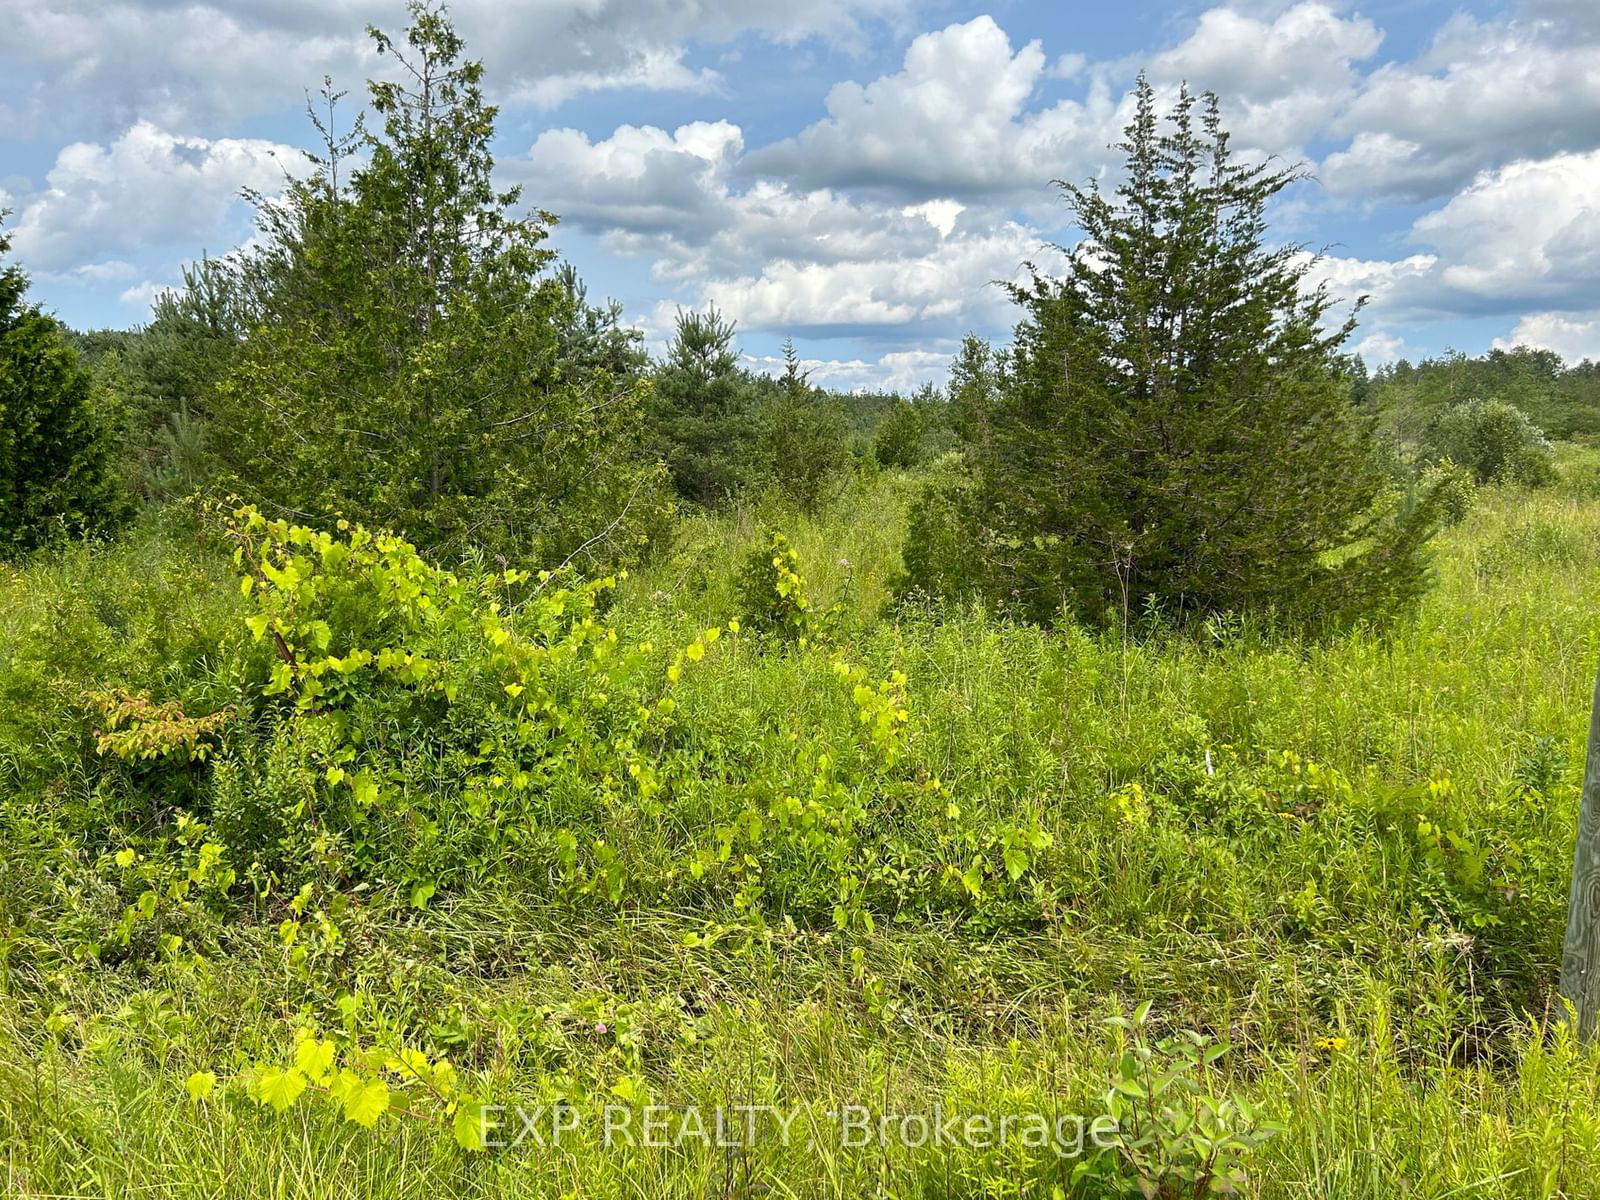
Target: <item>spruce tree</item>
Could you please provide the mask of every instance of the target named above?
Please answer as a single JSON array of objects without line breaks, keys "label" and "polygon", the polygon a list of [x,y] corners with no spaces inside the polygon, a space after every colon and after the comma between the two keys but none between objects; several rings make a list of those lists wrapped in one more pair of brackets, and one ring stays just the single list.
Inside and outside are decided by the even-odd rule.
[{"label": "spruce tree", "polygon": [[[60,535],[76,535],[102,530],[125,514],[126,504],[115,477],[110,439],[96,410],[88,371],[83,368],[63,326],[25,299],[29,281],[22,269],[10,264],[0,269],[0,557],[26,553]],[[10,238],[0,230],[0,256],[10,252]]]},{"label": "spruce tree", "polygon": [[1343,620],[1387,612],[1418,595],[1425,582],[1425,542],[1434,527],[1431,503],[1389,503],[1371,414],[1354,407],[1339,353],[1355,323],[1330,319],[1334,298],[1306,279],[1313,260],[1298,247],[1267,244],[1267,202],[1302,174],[1270,163],[1241,163],[1232,156],[1215,97],[1182,93],[1163,128],[1150,85],[1141,77],[1125,142],[1126,176],[1112,197],[1089,185],[1062,184],[1082,236],[1060,278],[1038,271],[1011,292],[1026,312],[970,458],[976,485],[966,494],[965,525],[984,591],[1029,617],[1046,621],[1062,610],[1090,622],[1155,608],[1175,622],[1214,612],[1270,609],[1299,618]]},{"label": "spruce tree", "polygon": [[752,408],[752,389],[746,373],[740,368],[734,326],[713,307],[704,312],[679,311],[667,357],[655,377],[650,417],[656,451],[666,462],[675,490],[684,498],[703,505],[714,504],[748,484],[753,474],[756,430]]},{"label": "spruce tree", "polygon": [[765,474],[780,493],[804,512],[818,509],[829,492],[830,483],[850,462],[849,432],[842,407],[833,396],[813,386],[790,339],[783,346],[785,373],[772,383],[760,412],[761,446]]}]

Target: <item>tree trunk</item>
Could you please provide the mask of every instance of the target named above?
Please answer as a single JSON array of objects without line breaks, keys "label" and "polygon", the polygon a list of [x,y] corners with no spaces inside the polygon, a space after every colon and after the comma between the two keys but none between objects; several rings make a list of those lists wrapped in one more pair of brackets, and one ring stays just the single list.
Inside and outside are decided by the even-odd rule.
[{"label": "tree trunk", "polygon": [[1581,1037],[1593,1037],[1600,1012],[1600,678],[1597,678],[1581,803],[1560,986],[1562,994],[1575,1005]]}]

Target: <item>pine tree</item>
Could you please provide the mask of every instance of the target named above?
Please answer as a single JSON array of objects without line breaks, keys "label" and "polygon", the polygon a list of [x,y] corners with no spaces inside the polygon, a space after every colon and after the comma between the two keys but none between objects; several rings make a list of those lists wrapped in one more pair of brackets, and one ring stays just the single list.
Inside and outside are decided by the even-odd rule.
[{"label": "pine tree", "polygon": [[519,189],[497,190],[489,147],[497,110],[483,99],[481,63],[463,58],[464,45],[439,6],[412,0],[410,26],[401,42],[370,28],[377,50],[395,64],[391,78],[368,85],[380,131],[335,132],[338,93],[324,87],[322,112],[312,114],[325,146],[308,178],[291,182],[281,200],[257,204],[261,246],[238,267],[238,304],[250,330],[216,398],[214,437],[236,490],[274,509],[325,518],[334,512],[403,531],[432,553],[477,548],[557,562],[580,550],[589,559],[624,557],[655,529],[665,512],[663,478],[639,453],[644,382],[603,319],[590,320],[579,290],[559,274],[546,240],[553,214],[518,215]]},{"label": "pine tree", "polygon": [[772,387],[760,412],[762,454],[765,472],[779,492],[803,511],[815,511],[826,497],[830,481],[850,462],[849,436],[844,413],[836,399],[812,386],[790,339],[783,346],[785,370]]},{"label": "pine tree", "polygon": [[749,378],[739,365],[734,326],[713,307],[703,313],[680,310],[667,357],[656,375],[649,416],[657,453],[664,459],[679,496],[709,506],[742,489],[753,478],[756,434]]},{"label": "pine tree", "polygon": [[1434,525],[1431,504],[1416,504],[1400,514],[1388,494],[1371,415],[1355,408],[1338,354],[1355,321],[1329,322],[1333,297],[1306,284],[1311,261],[1297,246],[1269,247],[1263,210],[1301,171],[1233,160],[1215,97],[1181,94],[1163,129],[1150,88],[1141,76],[1125,143],[1126,177],[1112,198],[1090,185],[1062,185],[1083,236],[1059,279],[1036,270],[1011,292],[1025,312],[984,428],[969,454],[976,478],[965,512],[966,537],[983,566],[973,574],[995,598],[1038,620],[1064,610],[1090,622],[1154,607],[1174,621],[1219,611],[1268,609],[1309,619],[1348,619],[1388,611],[1418,595],[1425,578],[1424,545]]},{"label": "pine tree", "polygon": [[[29,280],[20,268],[10,265],[0,268],[0,557],[26,553],[60,535],[76,535],[102,530],[125,515],[125,501],[114,475],[110,438],[95,408],[90,379],[61,325],[25,299]],[[10,252],[10,238],[0,230],[0,256]]]}]

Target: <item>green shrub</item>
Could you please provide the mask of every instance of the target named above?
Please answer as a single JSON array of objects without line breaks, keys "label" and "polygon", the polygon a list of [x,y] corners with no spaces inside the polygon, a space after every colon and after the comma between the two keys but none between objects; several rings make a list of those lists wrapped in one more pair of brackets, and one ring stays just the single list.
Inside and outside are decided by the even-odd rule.
[{"label": "green shrub", "polygon": [[1519,408],[1498,400],[1471,400],[1453,407],[1438,419],[1424,437],[1430,451],[1471,471],[1477,484],[1498,482],[1530,487],[1542,487],[1556,480],[1553,455],[1546,437]]},{"label": "green shrub", "polygon": [[1422,472],[1422,486],[1437,493],[1441,521],[1444,525],[1451,526],[1458,524],[1466,518],[1474,503],[1478,486],[1473,473],[1468,469],[1458,466],[1447,457]]},{"label": "green shrub", "polygon": [[[52,540],[105,530],[126,516],[126,502],[115,477],[111,438],[91,395],[91,376],[82,368],[62,326],[25,300],[28,280],[19,268],[9,265],[0,270],[0,556],[22,554]],[[9,252],[10,238],[0,231],[0,257]]]},{"label": "green shrub", "polygon": [[835,398],[809,385],[792,344],[785,343],[786,371],[770,388],[759,409],[759,440],[763,473],[786,499],[804,512],[815,512],[829,495],[834,482],[851,466],[850,441],[844,413]]}]

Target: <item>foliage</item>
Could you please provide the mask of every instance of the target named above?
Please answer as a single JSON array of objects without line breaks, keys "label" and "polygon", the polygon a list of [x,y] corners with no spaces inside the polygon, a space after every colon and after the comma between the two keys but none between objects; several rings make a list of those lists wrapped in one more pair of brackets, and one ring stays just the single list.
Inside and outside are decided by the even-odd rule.
[{"label": "foliage", "polygon": [[799,569],[799,557],[783,533],[775,530],[769,532],[766,541],[749,552],[736,579],[737,596],[744,623],[753,632],[803,647],[823,632],[842,609],[842,604],[820,615],[814,611]]},{"label": "foliage", "polygon": [[1551,449],[1544,435],[1520,409],[1499,400],[1470,400],[1446,410],[1425,433],[1425,445],[1433,454],[1468,468],[1477,484],[1500,482],[1533,487],[1549,485],[1555,478]]},{"label": "foliage", "polygon": [[282,199],[258,202],[259,247],[244,255],[236,269],[236,303],[249,315],[247,335],[216,393],[214,448],[239,493],[287,512],[348,515],[373,524],[404,528],[429,549],[457,555],[473,547],[561,562],[573,554],[590,563],[634,556],[666,515],[660,473],[637,454],[644,390],[629,339],[615,330],[615,312],[589,313],[571,279],[551,272],[555,254],[545,245],[551,214],[514,215],[520,192],[495,188],[490,150],[496,110],[483,99],[481,63],[463,59],[463,44],[440,9],[417,1],[403,43],[372,30],[376,50],[398,67],[398,80],[373,81],[369,92],[382,132],[335,132],[336,93],[325,87],[326,116],[312,115],[327,144],[308,177],[290,182]]},{"label": "foliage", "polygon": [[[112,468],[112,441],[91,395],[90,380],[60,324],[26,301],[27,276],[16,266],[0,267],[0,557],[26,553],[51,540],[105,530],[125,516],[126,506]],[[10,251],[9,237],[0,230],[0,257]]]},{"label": "foliage", "polygon": [[1600,434],[1600,365],[1590,361],[1568,366],[1552,351],[1520,345],[1508,350],[1498,348],[1476,358],[1454,351],[1413,364],[1405,360],[1380,368],[1372,380],[1373,390],[1389,424],[1410,441],[1421,442],[1431,424],[1453,408],[1473,398],[1510,403],[1550,437],[1560,439],[1591,438]]},{"label": "foliage", "polygon": [[829,494],[831,485],[850,462],[848,435],[843,414],[836,399],[810,385],[791,342],[785,342],[785,373],[766,392],[759,411],[759,436],[764,473],[782,495],[804,512],[815,511]]},{"label": "foliage", "polygon": [[1116,1171],[1107,1183],[1128,1194],[1163,1200],[1245,1192],[1249,1186],[1247,1163],[1264,1143],[1282,1130],[1280,1126],[1258,1122],[1251,1105],[1241,1096],[1218,1095],[1214,1066],[1230,1047],[1189,1029],[1154,1042],[1148,1038],[1149,1004],[1139,1006],[1132,1018],[1112,1017],[1107,1022],[1118,1032],[1116,1064],[1104,1102],[1116,1128],[1105,1150],[1127,1174]]},{"label": "foliage", "polygon": [[[687,520],[672,553],[585,599],[577,580],[437,567],[395,541],[238,518],[244,571],[192,524],[147,520],[113,545],[77,545],[0,574],[0,1103],[11,1166],[37,1192],[234,1190],[228,1180],[292,1188],[309,1161],[349,1161],[361,1187],[559,1194],[607,1188],[917,1194],[1101,1196],[1158,1179],[1170,1188],[1205,1161],[1185,1112],[1226,1117],[1228,1137],[1284,1129],[1232,1158],[1261,1197],[1388,1196],[1402,1174],[1420,1194],[1577,1195],[1599,1164],[1595,1049],[1576,1044],[1552,1007],[1587,707],[1600,640],[1591,591],[1600,562],[1600,514],[1590,491],[1488,489],[1439,543],[1439,581],[1412,624],[1303,642],[1221,616],[1183,636],[1017,626],[974,607],[876,614],[920,480],[889,472],[857,483],[832,510],[785,526],[811,612],[849,605],[825,637],[783,648],[728,620],[752,517],[740,509]],[[745,1102],[796,1114],[788,1144],[769,1121],[754,1144],[605,1145],[605,1115],[728,1111]],[[184,744],[149,759],[97,753],[86,691],[150,697],[159,729],[233,709],[193,763]],[[1021,1142],[1030,1114],[1111,1116],[1107,1090],[1142,1044],[1168,1103],[1118,1122],[1102,1154]],[[1010,1119],[1009,1142],[921,1142],[897,1117],[939,1110],[947,1126]],[[1100,1021],[1149,1001],[1145,1032],[1106,1040]],[[443,1101],[388,1062],[454,1073]],[[868,1112],[869,1144],[845,1145],[838,1113]],[[1186,1028],[1234,1049],[1195,1068]],[[546,1142],[515,1145],[519,1105],[542,1122]],[[558,1111],[579,1125],[552,1153],[548,1120]],[[1563,472],[1578,480],[1594,455],[1563,446]],[[652,713],[627,753],[635,694]],[[495,819],[470,827],[480,791]]]},{"label": "foliage", "polygon": [[963,442],[986,441],[989,435],[989,421],[997,403],[998,393],[1006,359],[1004,354],[997,354],[985,341],[970,333],[963,340],[959,351],[952,364],[948,388],[951,426]]},{"label": "foliage", "polygon": [[1456,464],[1446,456],[1422,472],[1422,485],[1437,492],[1441,522],[1447,526],[1458,524],[1465,519],[1475,502],[1478,485],[1474,472]]},{"label": "foliage", "polygon": [[925,460],[930,437],[938,421],[940,398],[932,389],[925,389],[913,398],[894,395],[874,435],[872,445],[874,459],[885,467],[910,468]]},{"label": "foliage", "polygon": [[[1036,272],[1012,293],[1026,311],[982,435],[969,451],[976,481],[965,542],[987,596],[1043,622],[1062,611],[1095,622],[1153,608],[1180,622],[1220,611],[1271,610],[1314,621],[1341,621],[1392,612],[1415,601],[1425,582],[1424,545],[1435,525],[1431,499],[1399,510],[1389,501],[1372,422],[1351,405],[1338,354],[1353,325],[1326,327],[1333,297],[1304,285],[1311,265],[1295,247],[1267,249],[1264,211],[1269,200],[1300,177],[1298,170],[1234,162],[1214,96],[1198,115],[1194,96],[1183,93],[1162,130],[1151,87],[1141,80],[1126,143],[1127,177],[1112,200],[1090,186],[1065,185],[1075,222],[1085,233],[1061,279]],[[982,382],[983,355],[970,347],[967,374]]]},{"label": "foliage", "polygon": [[741,490],[750,481],[757,465],[752,390],[745,373],[739,368],[734,326],[712,307],[705,312],[679,311],[667,358],[656,373],[648,414],[660,456],[666,461],[673,485],[681,497],[702,505],[712,505]]}]

